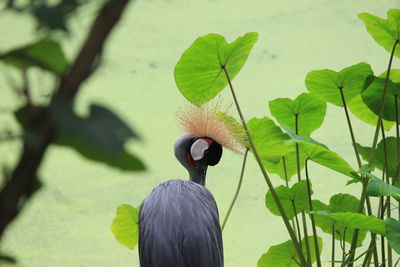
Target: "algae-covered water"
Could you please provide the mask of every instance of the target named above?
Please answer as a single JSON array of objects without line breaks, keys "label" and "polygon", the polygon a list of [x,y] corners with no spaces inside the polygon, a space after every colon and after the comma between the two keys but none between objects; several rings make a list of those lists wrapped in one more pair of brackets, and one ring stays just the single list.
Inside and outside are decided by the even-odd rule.
[{"label": "algae-covered water", "polygon": [[[8,229],[1,244],[1,251],[16,257],[20,266],[139,266],[137,250],[129,250],[117,243],[109,229],[117,205],[127,203],[136,206],[160,182],[170,179],[187,177],[187,173],[174,158],[172,147],[177,136],[181,134],[175,118],[176,111],[186,103],[176,88],[173,77],[173,69],[181,54],[197,37],[210,33],[220,33],[231,41],[247,32],[254,31],[259,32],[259,39],[243,69],[233,81],[246,118],[268,115],[268,101],[278,97],[294,97],[305,91],[304,80],[307,73],[314,69],[330,68],[337,70],[364,61],[370,63],[377,74],[385,70],[389,55],[385,50],[374,42],[356,16],[360,12],[368,12],[385,17],[388,8],[400,8],[400,0],[363,0],[343,1],[309,0],[299,1],[291,0],[269,1],[200,0],[196,1],[172,0],[139,0],[130,4],[121,21],[108,41],[100,69],[85,83],[77,98],[76,108],[79,113],[87,114],[90,103],[100,103],[110,108],[127,121],[141,135],[141,142],[130,142],[128,149],[141,157],[149,168],[143,173],[122,172],[88,160],[68,148],[53,146],[48,150],[39,172],[44,187],[26,207],[24,211]],[[289,240],[281,219],[268,212],[263,204],[267,187],[254,161],[250,157],[241,193],[223,234],[226,267],[256,266],[258,259],[270,246]],[[217,200],[221,216],[224,216],[238,180],[242,156],[225,151],[220,164],[208,170],[207,185]],[[324,125],[312,135],[356,166],[343,110],[329,105]],[[0,11],[0,52],[36,39],[34,21],[29,17]],[[359,197],[360,185],[345,186],[347,178],[339,174],[312,164],[310,172],[316,198],[326,202],[332,194],[343,191]],[[10,112],[21,103],[9,87],[10,80],[19,83],[19,77],[1,65],[0,88],[0,115],[1,129],[20,131]],[[61,36],[68,58],[73,59],[96,12],[96,3],[90,3],[70,20],[71,36]],[[36,101],[42,101],[53,85],[53,81],[43,72],[33,71],[30,76]],[[10,142],[0,142],[0,164],[10,166],[16,162],[21,144],[17,140]],[[362,145],[370,145],[373,128],[359,121],[353,116],[356,138]],[[324,266],[329,266],[328,258],[330,247],[328,236],[324,235],[325,239],[323,255]],[[225,106],[233,102],[227,90],[221,94]],[[275,186],[283,183],[277,176],[271,175]],[[394,68],[400,68],[399,61],[394,61]]]}]

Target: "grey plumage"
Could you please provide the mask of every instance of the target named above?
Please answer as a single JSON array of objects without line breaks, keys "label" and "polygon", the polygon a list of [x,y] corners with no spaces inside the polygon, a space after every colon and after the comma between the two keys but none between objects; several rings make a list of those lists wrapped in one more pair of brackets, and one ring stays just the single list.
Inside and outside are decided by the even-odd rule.
[{"label": "grey plumage", "polygon": [[158,185],[143,202],[141,206],[139,216],[140,220],[139,237],[139,245],[140,263],[142,267],[223,267],[223,252],[222,239],[219,221],[219,217],[216,203],[211,193],[203,186],[191,181],[183,180],[171,180]]},{"label": "grey plumage", "polygon": [[174,153],[179,162],[188,170],[190,181],[184,180],[171,180],[158,185],[146,198],[142,203],[139,213],[139,254],[141,267],[223,267],[223,246],[217,206],[215,201],[209,190],[204,187],[208,165],[216,165],[220,160],[222,153],[222,146],[207,137],[201,138],[196,138],[184,133],[176,142],[174,146]]}]

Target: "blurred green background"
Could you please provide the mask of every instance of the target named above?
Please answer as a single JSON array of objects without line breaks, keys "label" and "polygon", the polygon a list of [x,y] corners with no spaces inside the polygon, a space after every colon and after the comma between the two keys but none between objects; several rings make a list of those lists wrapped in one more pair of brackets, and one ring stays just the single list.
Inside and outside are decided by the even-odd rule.
[{"label": "blurred green background", "polygon": [[[233,82],[246,118],[269,115],[268,101],[280,97],[294,98],[306,90],[303,81],[310,70],[328,68],[338,70],[362,61],[369,62],[377,75],[385,71],[389,54],[373,41],[356,15],[362,11],[385,17],[389,8],[400,8],[399,0],[369,0],[337,1],[313,0],[299,1],[291,0],[271,1],[201,0],[195,1],[173,0],[139,0],[131,2],[106,44],[101,66],[81,88],[75,106],[77,113],[86,115],[90,104],[99,103],[111,109],[128,123],[141,136],[141,141],[128,143],[127,149],[142,158],[148,169],[144,172],[123,172],[86,159],[71,149],[58,146],[51,146],[39,171],[44,186],[28,204],[20,215],[6,231],[0,248],[2,252],[15,256],[18,262],[15,266],[139,266],[137,249],[131,251],[117,243],[109,230],[117,205],[124,203],[136,206],[159,183],[165,180],[188,177],[186,170],[174,159],[173,146],[176,138],[182,133],[176,119],[176,111],[187,103],[175,86],[173,69],[181,54],[197,37],[210,33],[221,33],[230,42],[247,32],[254,31],[259,32],[259,38],[245,66]],[[255,266],[259,258],[271,246],[289,239],[280,218],[269,213],[264,206],[264,199],[267,188],[255,161],[251,159],[247,167],[241,193],[223,234],[226,266]],[[207,184],[217,201],[221,217],[225,216],[239,177],[242,156],[225,151],[220,164],[208,170]],[[38,39],[35,21],[28,14],[18,14],[0,9],[0,53]],[[344,113],[330,104],[324,124],[313,136],[356,166]],[[70,34],[61,33],[57,35],[70,61],[74,58],[82,43],[101,3],[92,1],[82,7],[68,22]],[[10,80],[20,84],[19,76],[4,65],[0,65],[0,131],[6,130],[17,133],[21,131],[11,113],[23,103],[10,86]],[[359,197],[360,185],[345,186],[346,178],[334,172],[311,163],[310,172],[316,198],[326,202],[333,193],[346,192]],[[45,71],[31,70],[29,74],[35,103],[45,102],[54,85],[54,79]],[[0,141],[0,166],[12,169],[18,160],[21,143],[19,139]],[[370,145],[374,128],[359,121],[352,115],[356,138],[361,145]],[[325,239],[323,254],[324,266],[328,265],[329,239]],[[223,91],[222,96],[224,106],[233,103],[229,91]],[[275,186],[283,183],[276,175],[271,175]],[[392,68],[400,68],[399,62],[395,60]],[[233,106],[230,113],[237,116]]]}]

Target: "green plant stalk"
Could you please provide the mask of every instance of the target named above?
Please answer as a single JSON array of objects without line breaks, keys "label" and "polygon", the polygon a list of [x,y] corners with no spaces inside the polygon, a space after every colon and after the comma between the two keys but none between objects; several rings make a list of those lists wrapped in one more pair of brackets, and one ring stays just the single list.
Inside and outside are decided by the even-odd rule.
[{"label": "green plant stalk", "polygon": [[342,262],[341,266],[342,266],[346,265],[344,264],[346,260],[346,241],[345,236],[346,238],[346,232],[347,228],[345,226],[343,233],[342,248]]},{"label": "green plant stalk", "polygon": [[316,257],[317,261],[317,266],[320,267],[321,267],[320,250],[319,251],[318,239],[315,222],[315,217],[314,219],[312,200],[311,195],[311,191],[309,179],[308,168],[308,162],[309,158],[307,158],[305,162],[305,166],[306,178],[308,195],[308,199],[310,210],[311,225],[312,225],[313,236],[315,248]]},{"label": "green plant stalk", "polygon": [[373,243],[371,241],[370,243],[367,251],[367,255],[370,255],[365,257],[363,262],[361,266],[364,267],[365,267],[370,265],[371,257],[371,253],[370,253],[372,250]]},{"label": "green plant stalk", "polygon": [[[343,89],[340,85],[339,90],[340,94],[345,113],[347,123],[355,154],[358,166],[359,169],[362,165],[359,153],[356,144],[355,136],[348,110],[344,95]],[[376,264],[375,263],[375,267],[378,267],[378,254],[376,244],[374,244],[373,249],[374,260]],[[370,200],[368,196],[366,196],[366,200],[367,206],[368,215],[372,215],[372,210]],[[371,242],[376,243],[376,235],[373,233],[371,233]],[[367,255],[369,254],[368,252]]]},{"label": "green plant stalk", "polygon": [[[379,201],[379,207],[380,211],[378,211],[378,214],[379,218],[383,220],[384,218],[384,197],[382,196]],[[386,262],[385,249],[385,239],[382,235],[381,237],[381,251],[382,263],[384,263]],[[383,168],[382,175],[382,181],[385,181],[385,168]],[[383,123],[382,126],[382,131],[384,131],[383,127]]]},{"label": "green plant stalk", "polygon": [[[385,102],[389,77],[392,63],[395,49],[398,43],[397,39],[393,46],[390,57],[384,86],[384,91],[382,95],[377,123],[375,130],[372,147],[369,159],[369,163],[370,167],[373,164],[375,155],[380,126],[381,125]],[[350,252],[350,260],[349,267],[353,267],[353,261],[355,254],[357,245],[359,230],[355,229],[351,245]],[[368,184],[368,180],[363,181],[363,185],[359,208],[358,207],[358,212],[361,213],[364,207],[366,196],[367,196],[366,191]]]},{"label": "green plant stalk", "polygon": [[390,57],[387,71],[384,85],[384,89],[381,100],[378,119],[374,135],[374,137],[371,152],[369,160],[369,165],[373,165],[376,149],[379,133],[379,129],[382,122],[382,120],[384,109],[387,92],[387,89],[390,72],[394,54],[394,52],[399,41],[397,40],[394,44],[391,53]]},{"label": "green plant stalk", "polygon": [[[388,267],[392,267],[393,265],[393,259],[392,250],[390,245],[388,241],[387,243],[388,255]],[[391,218],[391,209],[390,198],[391,197],[387,196],[387,218]],[[388,176],[387,179],[388,181]]]},{"label": "green plant stalk", "polygon": [[[297,214],[297,211],[293,200],[291,200],[292,205],[295,216],[294,217],[296,222],[297,228],[296,226],[298,236],[298,240],[302,240],[301,235],[300,226]],[[300,241],[300,246],[302,249],[302,244]]]},{"label": "green plant stalk", "polygon": [[[389,183],[388,168],[388,161],[387,146],[385,132],[383,127],[383,123],[381,123],[381,128],[383,141],[384,153],[384,170],[386,170],[386,182]],[[393,266],[392,255],[392,251],[390,246],[388,242],[388,247],[387,245],[388,251],[388,267],[392,267]],[[390,218],[391,216],[390,196],[387,196],[387,206],[388,210],[387,213],[387,217]],[[385,213],[382,213],[382,217],[383,215]]]},{"label": "green plant stalk", "polygon": [[239,180],[235,194],[229,207],[226,215],[223,221],[222,226],[222,231],[223,231],[229,217],[235,203],[239,194],[241,187],[244,175],[244,172],[246,164],[247,157],[249,149],[247,148],[244,155],[241,171]]},{"label": "green plant stalk", "polygon": [[286,161],[285,156],[283,156],[282,159],[284,172],[285,178],[285,182],[287,187],[289,187],[289,182],[287,170]]},{"label": "green plant stalk", "polygon": [[[285,182],[287,187],[289,187],[288,175],[287,171],[286,160],[285,156],[283,156],[282,159],[283,166],[285,178]],[[293,230],[296,232],[296,226],[293,218],[291,221]],[[300,237],[299,240],[301,240]],[[301,246],[301,243],[300,244]]]},{"label": "green plant stalk", "polygon": [[[309,242],[308,238],[308,234],[306,218],[305,212],[303,209],[301,213],[302,217],[302,220],[304,236],[307,258],[307,266],[312,263],[311,262],[311,254]],[[299,147],[298,143],[295,143],[296,151],[296,161],[297,171],[298,181],[301,181],[300,159],[300,154]],[[295,130],[297,136],[298,134],[298,114],[295,114]]]},{"label": "green plant stalk", "polygon": [[[382,167],[383,170],[382,175],[382,180],[386,179],[385,178],[385,171],[386,173],[388,168],[387,153],[387,144],[385,140],[385,133],[384,129],[383,122],[381,122],[381,126],[380,128],[383,141],[384,151],[384,164]],[[380,197],[379,207],[378,212],[378,217],[383,218],[385,212],[385,208],[383,202],[384,197]],[[385,237],[381,236],[381,251],[383,248],[382,258],[382,262],[386,262],[386,260],[384,250],[384,238]],[[368,250],[368,251],[365,257],[364,263],[367,264],[367,263],[370,259],[371,255],[371,250]],[[376,234],[372,233],[371,234],[371,243],[368,247],[372,248],[372,244],[376,238]],[[376,258],[374,253],[374,265],[377,267],[379,266],[377,256]],[[376,249],[376,245],[375,243],[375,247]]]},{"label": "green plant stalk", "polygon": [[400,257],[399,257],[396,262],[394,266],[395,267],[397,266],[400,261]]},{"label": "green plant stalk", "polygon": [[335,225],[333,222],[332,227],[332,240],[331,257],[331,267],[334,267],[335,265]]},{"label": "green plant stalk", "polygon": [[361,160],[357,149],[355,137],[351,122],[346,103],[342,87],[339,87],[340,94],[341,96],[342,102],[345,112],[347,122],[354,150],[356,157],[359,169],[362,165]]},{"label": "green plant stalk", "polygon": [[[392,184],[397,184],[397,186],[400,186],[400,133],[399,126],[398,107],[398,98],[396,94],[395,99],[395,107],[396,125],[396,132],[397,156],[397,180],[395,183],[395,179],[393,179]],[[400,221],[400,205],[398,208],[398,218]]]},{"label": "green plant stalk", "polygon": [[301,248],[294,232],[292,228],[278,196],[266,171],[263,165],[260,157],[254,143],[249,131],[243,115],[240,108],[237,98],[235,93],[228,73],[225,66],[221,66],[225,74],[238,112],[252,150],[258,164],[266,182],[269,189],[277,206],[291,239],[295,248],[297,254],[299,258],[301,266],[306,266],[306,261],[302,252]]}]

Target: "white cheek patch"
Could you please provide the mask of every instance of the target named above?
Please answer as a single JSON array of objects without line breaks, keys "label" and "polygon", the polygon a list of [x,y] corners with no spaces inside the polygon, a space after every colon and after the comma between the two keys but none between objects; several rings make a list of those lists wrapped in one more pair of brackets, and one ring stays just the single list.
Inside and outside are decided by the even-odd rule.
[{"label": "white cheek patch", "polygon": [[190,149],[190,153],[193,159],[194,160],[198,160],[202,159],[204,155],[204,151],[206,151],[209,147],[209,145],[207,141],[203,139],[200,138],[193,143]]}]

